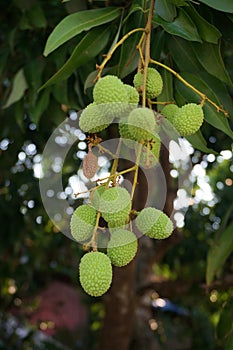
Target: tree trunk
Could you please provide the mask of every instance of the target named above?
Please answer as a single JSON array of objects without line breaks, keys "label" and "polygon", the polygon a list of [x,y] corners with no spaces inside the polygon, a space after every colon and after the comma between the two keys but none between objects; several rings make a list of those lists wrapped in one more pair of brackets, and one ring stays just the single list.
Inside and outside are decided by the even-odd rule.
[{"label": "tree trunk", "polygon": [[[105,298],[105,317],[99,341],[99,350],[129,350],[134,323],[136,300],[136,288],[135,284],[136,278],[135,278],[137,266],[137,254],[136,258],[131,263],[124,267],[119,268],[114,266],[113,273],[113,281],[110,289]],[[147,192],[147,184],[145,178],[139,170],[138,185],[135,192],[133,204],[133,209],[138,210],[142,209],[146,200]],[[127,161],[121,160],[120,168],[125,169],[133,165]],[[128,173],[126,179],[132,183],[133,181],[133,173]]]}]

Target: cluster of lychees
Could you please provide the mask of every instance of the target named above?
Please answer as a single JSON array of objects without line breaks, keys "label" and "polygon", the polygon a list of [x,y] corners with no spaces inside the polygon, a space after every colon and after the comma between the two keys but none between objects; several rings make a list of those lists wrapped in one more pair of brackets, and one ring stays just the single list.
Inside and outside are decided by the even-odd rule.
[{"label": "cluster of lychees", "polygon": [[[99,296],[103,294],[109,289],[112,279],[112,265],[120,267],[127,265],[133,260],[137,252],[138,244],[137,236],[132,230],[132,218],[136,216],[135,222],[137,230],[150,238],[161,239],[169,237],[173,230],[173,224],[169,217],[160,210],[150,207],[145,208],[137,213],[132,207],[132,199],[128,191],[115,182],[113,186],[109,187],[110,181],[105,184],[92,189],[88,204],[81,205],[73,213],[70,224],[72,237],[79,242],[93,249],[82,257],[79,268],[80,283],[85,291],[92,296]],[[94,86],[93,95],[93,102],[86,107],[80,116],[79,125],[82,130],[87,133],[97,133],[107,128],[112,122],[118,118],[118,125],[120,137],[127,146],[135,150],[138,165],[148,168],[155,165],[158,161],[161,143],[159,132],[159,123],[153,110],[145,107],[138,108],[139,99],[143,89],[143,74],[139,71],[134,78],[134,87],[123,83],[118,77],[110,75],[100,78]],[[203,121],[203,113],[201,105],[190,103],[180,108],[174,104],[169,104],[163,108],[162,113],[173,125],[182,136],[194,133],[199,129]],[[159,72],[155,69],[148,67],[145,88],[146,98],[151,100],[159,96],[163,88],[163,81]],[[94,175],[96,167],[96,159],[89,148],[89,152],[84,161],[84,168],[86,176],[90,178]],[[109,234],[105,252],[98,251],[96,239],[100,233],[105,234],[102,225],[100,228],[100,218],[108,228]]]},{"label": "cluster of lychees", "polygon": [[[120,267],[127,265],[133,260],[137,252],[138,244],[137,236],[129,228],[129,223],[131,219],[131,200],[130,195],[126,189],[119,186],[106,188],[102,187],[97,188],[93,193],[92,199],[90,204],[84,204],[78,207],[73,213],[70,224],[72,236],[78,241],[83,243],[88,242],[99,227],[99,213],[108,226],[110,233],[110,237],[107,244],[106,253],[100,252],[95,249],[83,256],[80,263],[79,272],[80,282],[84,290],[91,296],[99,296],[105,293],[109,289],[112,279],[112,265]],[[151,238],[160,239],[166,238],[171,235],[173,228],[172,222],[168,216],[161,211],[152,207],[148,207],[138,213],[135,222],[139,231]]]}]

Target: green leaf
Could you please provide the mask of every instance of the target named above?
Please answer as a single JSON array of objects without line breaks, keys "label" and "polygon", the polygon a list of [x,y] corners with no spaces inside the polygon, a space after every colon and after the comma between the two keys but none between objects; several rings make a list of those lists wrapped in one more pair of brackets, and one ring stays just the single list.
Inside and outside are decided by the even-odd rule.
[{"label": "green leaf", "polygon": [[217,10],[230,13],[233,13],[233,1],[231,0],[198,0],[201,2]]},{"label": "green leaf", "polygon": [[[120,57],[118,65],[117,75],[121,78],[123,78],[129,74],[136,69],[138,63],[138,59],[139,55],[136,47],[143,32],[137,32],[132,35],[121,45],[120,52]],[[123,33],[124,35],[130,31],[138,27],[144,27],[145,23],[144,22],[144,14],[141,10],[133,13],[128,21],[124,24],[123,29]]]},{"label": "green leaf", "polygon": [[32,27],[41,28],[46,28],[47,24],[47,21],[41,6],[38,4],[34,6],[27,12],[27,14],[26,15]]},{"label": "green leaf", "polygon": [[79,43],[76,47],[67,61],[47,82],[40,87],[39,91],[50,85],[66,79],[78,68],[96,56],[97,56],[100,51],[102,51],[107,44],[111,32],[110,30],[110,26],[105,26],[100,28],[96,28],[88,32],[85,36]]},{"label": "green leaf", "polygon": [[193,147],[205,153],[209,153],[217,155],[218,153],[213,150],[208,148],[207,145],[206,141],[202,134],[200,130],[199,131],[192,135],[186,136],[185,138],[191,143]]},{"label": "green leaf", "polygon": [[[98,71],[96,70],[92,72],[88,75],[88,76],[85,82],[84,87],[84,91],[85,93],[87,89],[92,87],[94,84],[94,82],[98,74]],[[115,66],[113,67],[107,67],[103,69],[102,76],[103,76],[107,74],[116,75],[117,67]]]},{"label": "green leaf", "polygon": [[156,16],[157,15],[163,19],[168,22],[172,22],[176,16],[176,6],[169,1],[167,0],[157,0],[155,3],[154,15]]},{"label": "green leaf", "polygon": [[[221,112],[217,112],[215,108],[207,102],[203,106],[204,113],[204,117],[207,122],[216,128],[222,131],[227,135],[233,139],[233,133],[229,125],[227,117]],[[203,93],[214,102],[221,106],[221,103],[211,88],[202,78],[192,74],[188,73],[181,73],[180,75],[187,81]],[[181,94],[185,99],[188,102],[200,103],[200,97],[197,93],[193,92],[190,88],[184,85],[181,81],[177,80],[175,83],[176,88],[179,94]]]},{"label": "green leaf", "polygon": [[225,342],[227,337],[232,333],[233,336],[233,320],[232,316],[233,314],[233,299],[230,299],[224,306],[221,312],[219,320],[217,327],[217,333],[218,339]]},{"label": "green leaf", "polygon": [[192,19],[196,26],[198,32],[200,36],[204,41],[212,43],[217,44],[218,40],[221,36],[221,32],[215,27],[204,19],[196,10],[191,4],[190,6],[185,9],[186,11]]},{"label": "green leaf", "polygon": [[192,41],[202,42],[194,22],[193,22],[191,18],[184,10],[180,8],[178,14],[178,15],[173,22],[168,22],[166,21],[156,14],[154,15],[153,19],[153,23],[155,23],[161,25],[164,29],[166,31],[170,34],[172,34],[183,38],[187,40]]},{"label": "green leaf", "polygon": [[223,60],[221,56],[220,48],[220,44],[218,45],[213,44],[209,43],[205,43],[201,44],[197,43],[193,43],[194,52],[196,56],[200,63],[206,71],[229,85],[232,86],[232,82],[225,68]]},{"label": "green leaf", "polygon": [[24,95],[25,90],[28,88],[28,85],[26,81],[23,69],[20,69],[16,74],[13,80],[12,86],[12,90],[3,108],[7,108],[14,103],[20,100]]},{"label": "green leaf", "polygon": [[233,250],[233,222],[231,222],[224,232],[221,235],[217,240],[215,240],[208,253],[207,260],[206,281],[207,285],[210,285],[214,278],[214,277],[218,271],[222,268],[226,260],[232,252]]},{"label": "green leaf", "polygon": [[168,46],[172,57],[180,71],[184,71],[196,73],[197,72],[199,73],[202,68],[193,51],[193,47],[192,43],[185,40],[176,36],[169,36],[167,39]]},{"label": "green leaf", "polygon": [[55,28],[50,35],[48,39],[45,47],[44,54],[46,56],[67,41],[83,31],[90,30],[92,28],[112,21],[119,16],[120,12],[120,8],[108,7],[109,8],[98,9],[94,9],[82,11],[69,15],[62,20]]},{"label": "green leaf", "polygon": [[[163,80],[163,88],[162,92],[159,96],[158,101],[161,102],[169,102],[174,101],[173,90],[173,77],[171,73],[164,69],[160,72]],[[163,105],[158,105],[158,111],[162,111],[161,110],[163,107]],[[165,63],[166,64],[167,64],[166,60]]]},{"label": "green leaf", "polygon": [[46,110],[49,104],[50,96],[50,92],[47,88],[47,90],[43,91],[38,98],[35,105],[31,107],[29,112],[31,120],[37,125],[38,125],[40,118],[45,110]]},{"label": "green leaf", "polygon": [[225,84],[221,81],[215,77],[205,72],[201,72],[200,75],[200,76],[211,88],[215,94],[218,98],[219,102],[220,100],[223,107],[224,105],[224,108],[229,114],[233,122],[233,107],[232,98],[227,89]]},{"label": "green leaf", "polygon": [[233,332],[232,330],[231,334],[228,339],[227,342],[226,346],[224,350],[232,350],[233,348]]}]

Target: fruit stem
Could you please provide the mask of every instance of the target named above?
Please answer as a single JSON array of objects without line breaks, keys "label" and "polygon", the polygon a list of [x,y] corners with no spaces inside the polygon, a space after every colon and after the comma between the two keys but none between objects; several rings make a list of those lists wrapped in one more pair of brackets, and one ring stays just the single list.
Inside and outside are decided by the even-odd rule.
[{"label": "fruit stem", "polygon": [[96,223],[93,231],[92,237],[89,243],[86,244],[91,246],[93,251],[97,251],[97,244],[96,240],[98,233],[99,221],[101,214],[102,213],[98,210],[96,219]]},{"label": "fruit stem", "polygon": [[197,89],[183,78],[175,71],[171,68],[162,63],[152,59],[150,59],[150,63],[156,64],[162,67],[172,73],[177,78],[185,85],[200,96],[202,98],[201,102],[202,106],[206,100],[207,101],[216,108],[217,112],[221,111],[222,112],[223,112],[225,116],[228,116],[228,112],[219,106],[210,99],[207,96]]},{"label": "fruit stem", "polygon": [[109,178],[106,184],[106,188],[107,187],[109,186],[110,178],[111,177],[113,177],[113,186],[116,186],[116,179],[117,175],[116,175],[118,164],[118,160],[119,156],[122,143],[122,139],[120,138],[117,149],[116,154],[116,156],[113,162],[113,163],[110,174]]},{"label": "fruit stem", "polygon": [[146,37],[145,40],[145,46],[144,51],[145,49],[145,55],[143,71],[143,76],[142,95],[142,106],[145,107],[146,107],[146,82],[148,65],[150,61],[150,49],[151,33],[152,23],[154,8],[155,4],[155,0],[152,0],[150,6],[150,7],[147,24],[146,23],[145,32]]},{"label": "fruit stem", "polygon": [[138,165],[140,160],[143,144],[139,143],[137,151],[137,155],[136,162],[134,168],[135,168],[134,177],[131,193],[131,202],[132,202],[137,184],[138,178],[139,165]]},{"label": "fruit stem", "polygon": [[94,81],[94,83],[100,78],[103,70],[108,61],[110,60],[113,54],[118,47],[123,44],[123,42],[129,38],[130,36],[136,32],[143,31],[145,31],[145,28],[135,28],[123,36],[113,47],[111,51],[107,54],[105,58],[101,64],[102,65],[96,65],[97,70],[98,68],[98,73]]}]

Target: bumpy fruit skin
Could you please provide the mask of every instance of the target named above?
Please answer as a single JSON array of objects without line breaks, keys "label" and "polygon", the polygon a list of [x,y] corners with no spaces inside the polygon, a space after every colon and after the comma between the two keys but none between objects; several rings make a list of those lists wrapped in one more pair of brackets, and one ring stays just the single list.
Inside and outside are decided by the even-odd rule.
[{"label": "bumpy fruit skin", "polygon": [[121,137],[123,141],[126,146],[133,149],[135,146],[135,141],[131,133],[130,132],[128,122],[128,117],[127,119],[126,117],[121,119],[118,125],[120,137]]},{"label": "bumpy fruit skin", "polygon": [[[131,85],[125,84],[124,83],[124,87],[128,96],[128,103],[131,104],[137,105],[139,102],[139,94],[137,90],[133,87]],[[136,108],[136,107],[137,106],[133,107]]]},{"label": "bumpy fruit skin", "polygon": [[76,209],[72,215],[70,223],[71,234],[77,241],[82,242],[90,238],[92,234],[96,221],[97,212],[94,207],[84,204],[82,205],[81,205]]},{"label": "bumpy fruit skin", "polygon": [[109,227],[116,227],[123,226],[127,222],[131,208],[131,203],[130,196],[128,192],[125,188],[117,187],[113,187],[104,191],[100,199],[100,209],[102,216],[107,223]]},{"label": "bumpy fruit skin", "polygon": [[104,193],[105,189],[105,187],[103,186],[98,187],[92,194],[91,197],[91,203],[93,207],[97,210],[99,210],[100,202],[101,195]]},{"label": "bumpy fruit skin", "polygon": [[156,126],[155,117],[153,111],[147,108],[143,107],[144,108],[139,108],[135,109],[129,114],[128,119],[128,125],[129,131],[133,138],[133,139],[141,142],[144,141],[151,139],[153,132],[155,132]]},{"label": "bumpy fruit skin", "polygon": [[172,122],[173,125],[181,136],[191,135],[197,132],[200,128],[202,124],[204,119],[204,115],[203,110],[201,106],[194,103],[189,103],[178,109],[178,110],[175,114],[173,119]]},{"label": "bumpy fruit skin", "polygon": [[81,130],[85,132],[92,133],[99,132],[107,128],[109,125],[113,120],[113,116],[108,115],[105,110],[106,109],[102,108],[95,103],[91,103],[85,108],[81,114],[79,121],[79,126]]},{"label": "bumpy fruit skin", "polygon": [[118,229],[111,233],[111,237],[107,247],[107,254],[110,259],[112,264],[116,266],[120,267],[124,266],[128,264],[132,261],[136,254],[138,246],[138,243],[137,238],[133,232],[123,229]]},{"label": "bumpy fruit skin", "polygon": [[[147,72],[146,85],[146,98],[151,99],[155,98],[161,94],[163,87],[163,82],[162,78],[160,74],[156,69],[152,68],[148,68]],[[140,92],[143,84],[143,74],[139,72],[134,77],[134,78],[133,82],[136,89]]]},{"label": "bumpy fruit skin", "polygon": [[[154,135],[147,143],[142,146],[141,153],[138,164],[143,167],[147,169],[148,169],[155,166],[159,161],[160,152],[161,146],[161,141],[159,135]],[[135,148],[136,158],[139,150],[139,145],[136,145]]]},{"label": "bumpy fruit skin", "polygon": [[128,106],[128,98],[129,100],[128,94],[122,81],[117,77],[112,75],[108,75],[99,79],[94,87],[93,94],[94,102],[99,105],[102,105],[103,110],[104,110],[106,115],[114,118],[117,117],[121,118],[127,110]]},{"label": "bumpy fruit skin", "polygon": [[97,252],[90,252],[85,254],[81,259],[79,267],[79,277],[81,285],[85,292],[90,295],[96,297],[103,295],[110,287],[112,280],[112,267],[111,262],[107,255],[101,252],[95,251]]},{"label": "bumpy fruit skin", "polygon": [[168,120],[172,123],[174,118],[175,113],[179,110],[179,107],[177,105],[173,104],[169,104],[167,105],[163,108],[161,112],[166,118]]},{"label": "bumpy fruit skin", "polygon": [[94,88],[93,92],[94,102],[98,104],[102,104],[116,102],[128,102],[128,96],[127,92],[123,83],[118,77],[112,75],[108,75],[104,77],[99,79],[95,85]]},{"label": "bumpy fruit skin", "polygon": [[164,239],[168,237],[172,234],[173,228],[173,224],[169,217],[164,213],[161,211],[157,209],[152,207],[147,207],[149,208],[145,208],[141,211],[136,219],[136,225],[139,230],[144,234],[150,237],[150,238],[159,239]]}]

